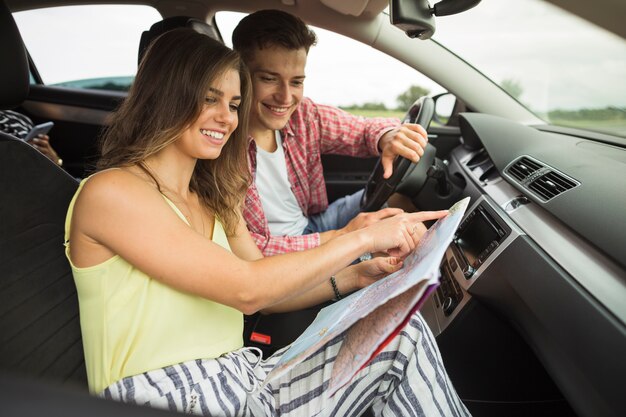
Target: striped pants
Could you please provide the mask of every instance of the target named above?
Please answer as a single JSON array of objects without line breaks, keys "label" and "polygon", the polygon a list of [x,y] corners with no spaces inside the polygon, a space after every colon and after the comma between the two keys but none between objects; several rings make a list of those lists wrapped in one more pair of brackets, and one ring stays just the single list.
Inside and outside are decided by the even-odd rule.
[{"label": "striped pants", "polygon": [[262,361],[255,349],[245,348],[225,354],[218,358],[191,361],[125,378],[107,387],[100,396],[120,401],[157,407],[192,414],[211,416],[339,416],[358,416],[371,408],[377,416],[470,416],[449,380],[433,336],[420,314],[416,313],[398,336],[345,386],[330,397],[326,393],[334,361],[342,342],[342,337],[337,338],[281,378],[261,387],[261,383],[280,357],[282,350]]}]

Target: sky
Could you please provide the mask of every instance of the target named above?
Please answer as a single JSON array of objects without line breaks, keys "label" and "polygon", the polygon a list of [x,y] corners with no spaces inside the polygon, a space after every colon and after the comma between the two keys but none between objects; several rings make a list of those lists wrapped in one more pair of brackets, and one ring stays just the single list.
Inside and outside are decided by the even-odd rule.
[{"label": "sky", "polygon": [[[561,10],[537,0],[484,0],[477,6],[462,14],[437,18],[437,29],[433,38],[474,65],[495,81],[512,80],[522,87],[521,101],[540,111],[557,108],[604,107],[609,105],[626,108],[626,41],[596,28],[573,16],[555,18],[555,11]],[[115,75],[131,75],[136,69],[136,57],[139,33],[161,18],[153,11],[138,5],[136,13],[122,12],[114,6],[78,7],[72,12],[48,9],[34,13],[17,13],[16,18],[26,44],[46,83]],[[365,102],[383,102],[389,107],[396,107],[396,97],[413,85],[425,87],[433,94],[445,91],[442,87],[403,64],[367,46],[321,29],[315,29],[319,39],[318,45],[312,48],[309,56],[305,94],[320,102],[335,105],[361,104]],[[241,16],[218,16],[218,23],[228,45],[233,27]],[[69,50],[62,56],[54,49],[62,42]]]},{"label": "sky", "polygon": [[[535,0],[484,0],[478,6],[462,14],[439,19],[437,33],[433,37],[455,51],[462,51],[462,57],[482,70],[498,83],[505,79],[517,80],[523,87],[522,102],[530,102],[542,109],[616,106],[626,109],[626,41],[575,16],[564,13],[558,7]],[[488,3],[490,7],[481,7]]]}]

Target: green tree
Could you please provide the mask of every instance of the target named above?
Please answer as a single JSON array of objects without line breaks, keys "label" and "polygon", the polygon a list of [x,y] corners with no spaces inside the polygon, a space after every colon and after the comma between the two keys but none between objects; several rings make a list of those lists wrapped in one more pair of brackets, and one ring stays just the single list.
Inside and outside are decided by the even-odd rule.
[{"label": "green tree", "polygon": [[360,109],[369,110],[386,110],[386,107],[384,103],[380,102],[367,102],[358,107],[362,108]]},{"label": "green tree", "polygon": [[504,79],[499,85],[510,95],[515,99],[520,100],[520,98],[523,93],[523,89],[519,81],[512,79]]},{"label": "green tree", "polygon": [[354,104],[346,106],[340,106],[338,107],[344,110],[388,110],[383,102],[365,102],[367,103],[359,104]]},{"label": "green tree", "polygon": [[397,109],[404,111],[408,110],[417,99],[430,93],[430,90],[420,86],[416,85],[412,85],[403,93],[397,96],[396,101],[397,105]]}]

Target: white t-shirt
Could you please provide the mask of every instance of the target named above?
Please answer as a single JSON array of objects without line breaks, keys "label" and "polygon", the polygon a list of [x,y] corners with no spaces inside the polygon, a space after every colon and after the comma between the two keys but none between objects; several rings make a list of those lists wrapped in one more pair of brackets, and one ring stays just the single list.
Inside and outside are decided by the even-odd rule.
[{"label": "white t-shirt", "polygon": [[288,236],[301,235],[308,223],[308,219],[304,215],[291,189],[287,174],[285,156],[280,133],[276,131],[277,150],[270,153],[257,146],[257,165],[255,183],[258,190],[263,209],[268,222],[271,235],[278,236]]}]

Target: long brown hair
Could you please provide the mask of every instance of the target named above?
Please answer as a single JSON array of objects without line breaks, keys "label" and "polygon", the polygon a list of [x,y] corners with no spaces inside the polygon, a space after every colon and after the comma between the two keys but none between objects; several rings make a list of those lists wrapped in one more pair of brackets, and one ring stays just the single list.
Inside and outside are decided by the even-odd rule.
[{"label": "long brown hair", "polygon": [[198,160],[190,184],[190,189],[198,195],[200,199],[222,222],[228,235],[233,235],[239,219],[237,214],[250,182],[250,176],[247,164],[247,131],[251,91],[249,74],[238,53],[207,36],[186,28],[173,30],[165,33],[152,42],[140,64],[137,74],[127,97],[113,115],[100,140],[101,157],[97,165],[98,170],[116,167],[137,165],[148,172],[160,190],[161,186],[142,162],[177,140],[185,129],[198,118],[202,110],[208,88],[228,70],[234,69],[239,72],[241,83],[241,101],[238,112],[239,123],[217,159],[211,160]]}]

